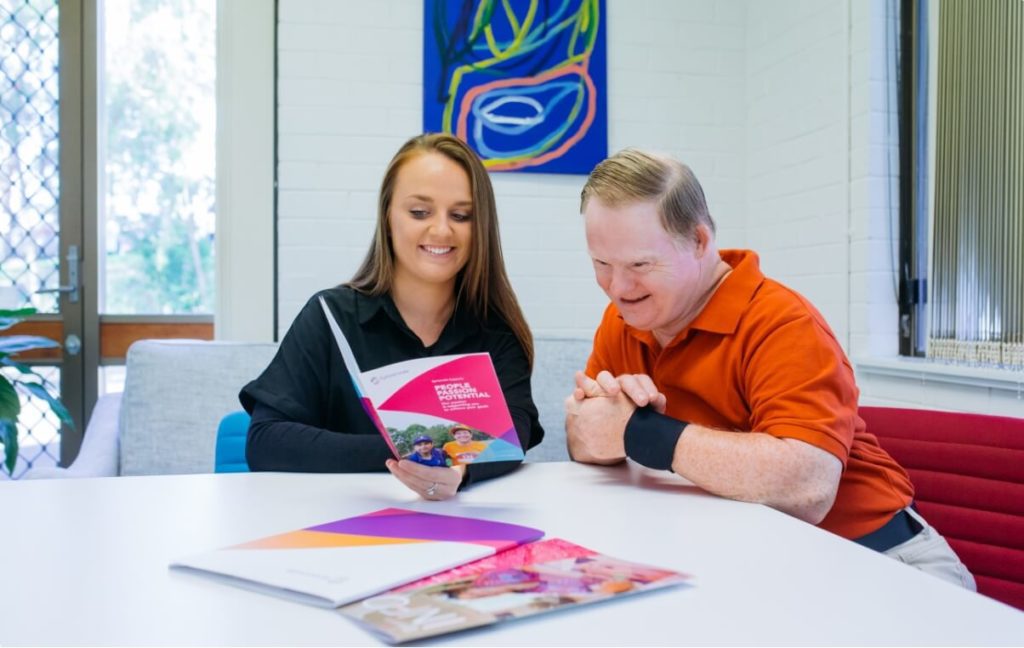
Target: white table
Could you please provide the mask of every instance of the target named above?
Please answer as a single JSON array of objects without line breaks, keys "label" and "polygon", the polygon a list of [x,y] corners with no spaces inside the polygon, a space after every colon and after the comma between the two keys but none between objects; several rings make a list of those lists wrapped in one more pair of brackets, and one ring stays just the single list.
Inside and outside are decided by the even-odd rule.
[{"label": "white table", "polygon": [[695,575],[694,585],[502,624],[491,628],[437,639],[433,643],[491,645],[828,645],[979,645],[1024,643],[1024,613],[926,575],[766,507],[719,499],[674,478],[629,465],[610,468],[553,463],[526,465],[515,474],[474,487],[446,504],[423,502],[388,475],[233,474],[32,481],[0,484],[2,586],[0,590],[0,645],[326,645],[377,644],[373,637],[334,612],[240,589],[199,576],[167,570],[168,562],[181,556],[391,506],[475,516],[528,525],[613,556],[681,570]]}]

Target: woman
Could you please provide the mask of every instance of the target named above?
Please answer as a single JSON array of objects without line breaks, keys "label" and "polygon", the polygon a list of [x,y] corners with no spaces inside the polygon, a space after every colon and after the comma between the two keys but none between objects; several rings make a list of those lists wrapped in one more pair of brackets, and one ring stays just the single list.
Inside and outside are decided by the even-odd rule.
[{"label": "woman", "polygon": [[498,462],[447,467],[424,466],[407,459],[393,460],[388,446],[362,408],[317,299],[323,296],[349,341],[362,371],[413,358],[489,351],[523,449],[537,445],[544,436],[531,395],[532,337],[507,278],[501,251],[493,190],[488,174],[477,156],[459,139],[443,134],[426,134],[407,141],[391,161],[381,185],[376,232],[365,260],[350,283],[315,294],[295,319],[268,369],[241,390],[240,401],[252,417],[245,453],[251,470],[358,472],[387,469],[413,491],[430,500],[448,499],[465,485],[512,471],[519,462]]}]

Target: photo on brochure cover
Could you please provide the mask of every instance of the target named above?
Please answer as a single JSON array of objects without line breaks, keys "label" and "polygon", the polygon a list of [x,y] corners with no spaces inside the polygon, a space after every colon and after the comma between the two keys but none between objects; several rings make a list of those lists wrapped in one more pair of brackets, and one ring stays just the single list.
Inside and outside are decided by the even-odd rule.
[{"label": "photo on brochure cover", "polygon": [[441,423],[428,428],[421,423],[415,423],[401,430],[389,427],[388,432],[399,455],[404,458],[424,465],[442,467],[468,464],[474,462],[494,439],[480,431],[459,423],[449,425]]},{"label": "photo on brochure cover", "polygon": [[340,613],[394,644],[484,626],[564,608],[616,598],[632,594],[686,583],[690,576],[678,572],[613,558],[557,538],[520,546],[341,608]]}]

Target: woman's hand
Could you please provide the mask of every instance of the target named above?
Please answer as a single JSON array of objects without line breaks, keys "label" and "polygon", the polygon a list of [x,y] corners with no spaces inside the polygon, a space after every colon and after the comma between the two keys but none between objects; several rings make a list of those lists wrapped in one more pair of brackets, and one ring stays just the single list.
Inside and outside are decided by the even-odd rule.
[{"label": "woman's hand", "polygon": [[465,471],[465,466],[441,467],[426,466],[412,461],[406,460],[397,461],[390,458],[386,463],[388,470],[406,486],[417,493],[425,499],[439,501],[449,499],[455,495],[462,481]]}]

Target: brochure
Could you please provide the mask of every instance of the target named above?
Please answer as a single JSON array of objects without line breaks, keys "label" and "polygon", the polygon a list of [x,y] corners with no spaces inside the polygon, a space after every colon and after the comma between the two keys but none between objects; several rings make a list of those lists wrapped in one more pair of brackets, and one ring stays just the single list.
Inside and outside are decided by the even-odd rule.
[{"label": "brochure", "polygon": [[576,606],[685,583],[690,577],[679,572],[616,559],[559,539],[551,539],[518,547],[340,608],[339,612],[391,643],[400,643],[488,625],[568,607]]},{"label": "brochure", "polygon": [[533,541],[543,536],[543,531],[528,527],[473,518],[426,513],[404,509],[391,508],[255,540],[176,561],[170,567],[211,575],[236,585],[327,607],[336,607],[414,580]]},{"label": "brochure", "polygon": [[387,442],[396,458],[406,458],[426,465],[441,466],[498,461],[523,460],[524,454],[489,353],[477,353],[420,358],[391,364],[366,372],[360,370],[352,349],[325,301],[321,296],[320,303],[364,409]]}]

